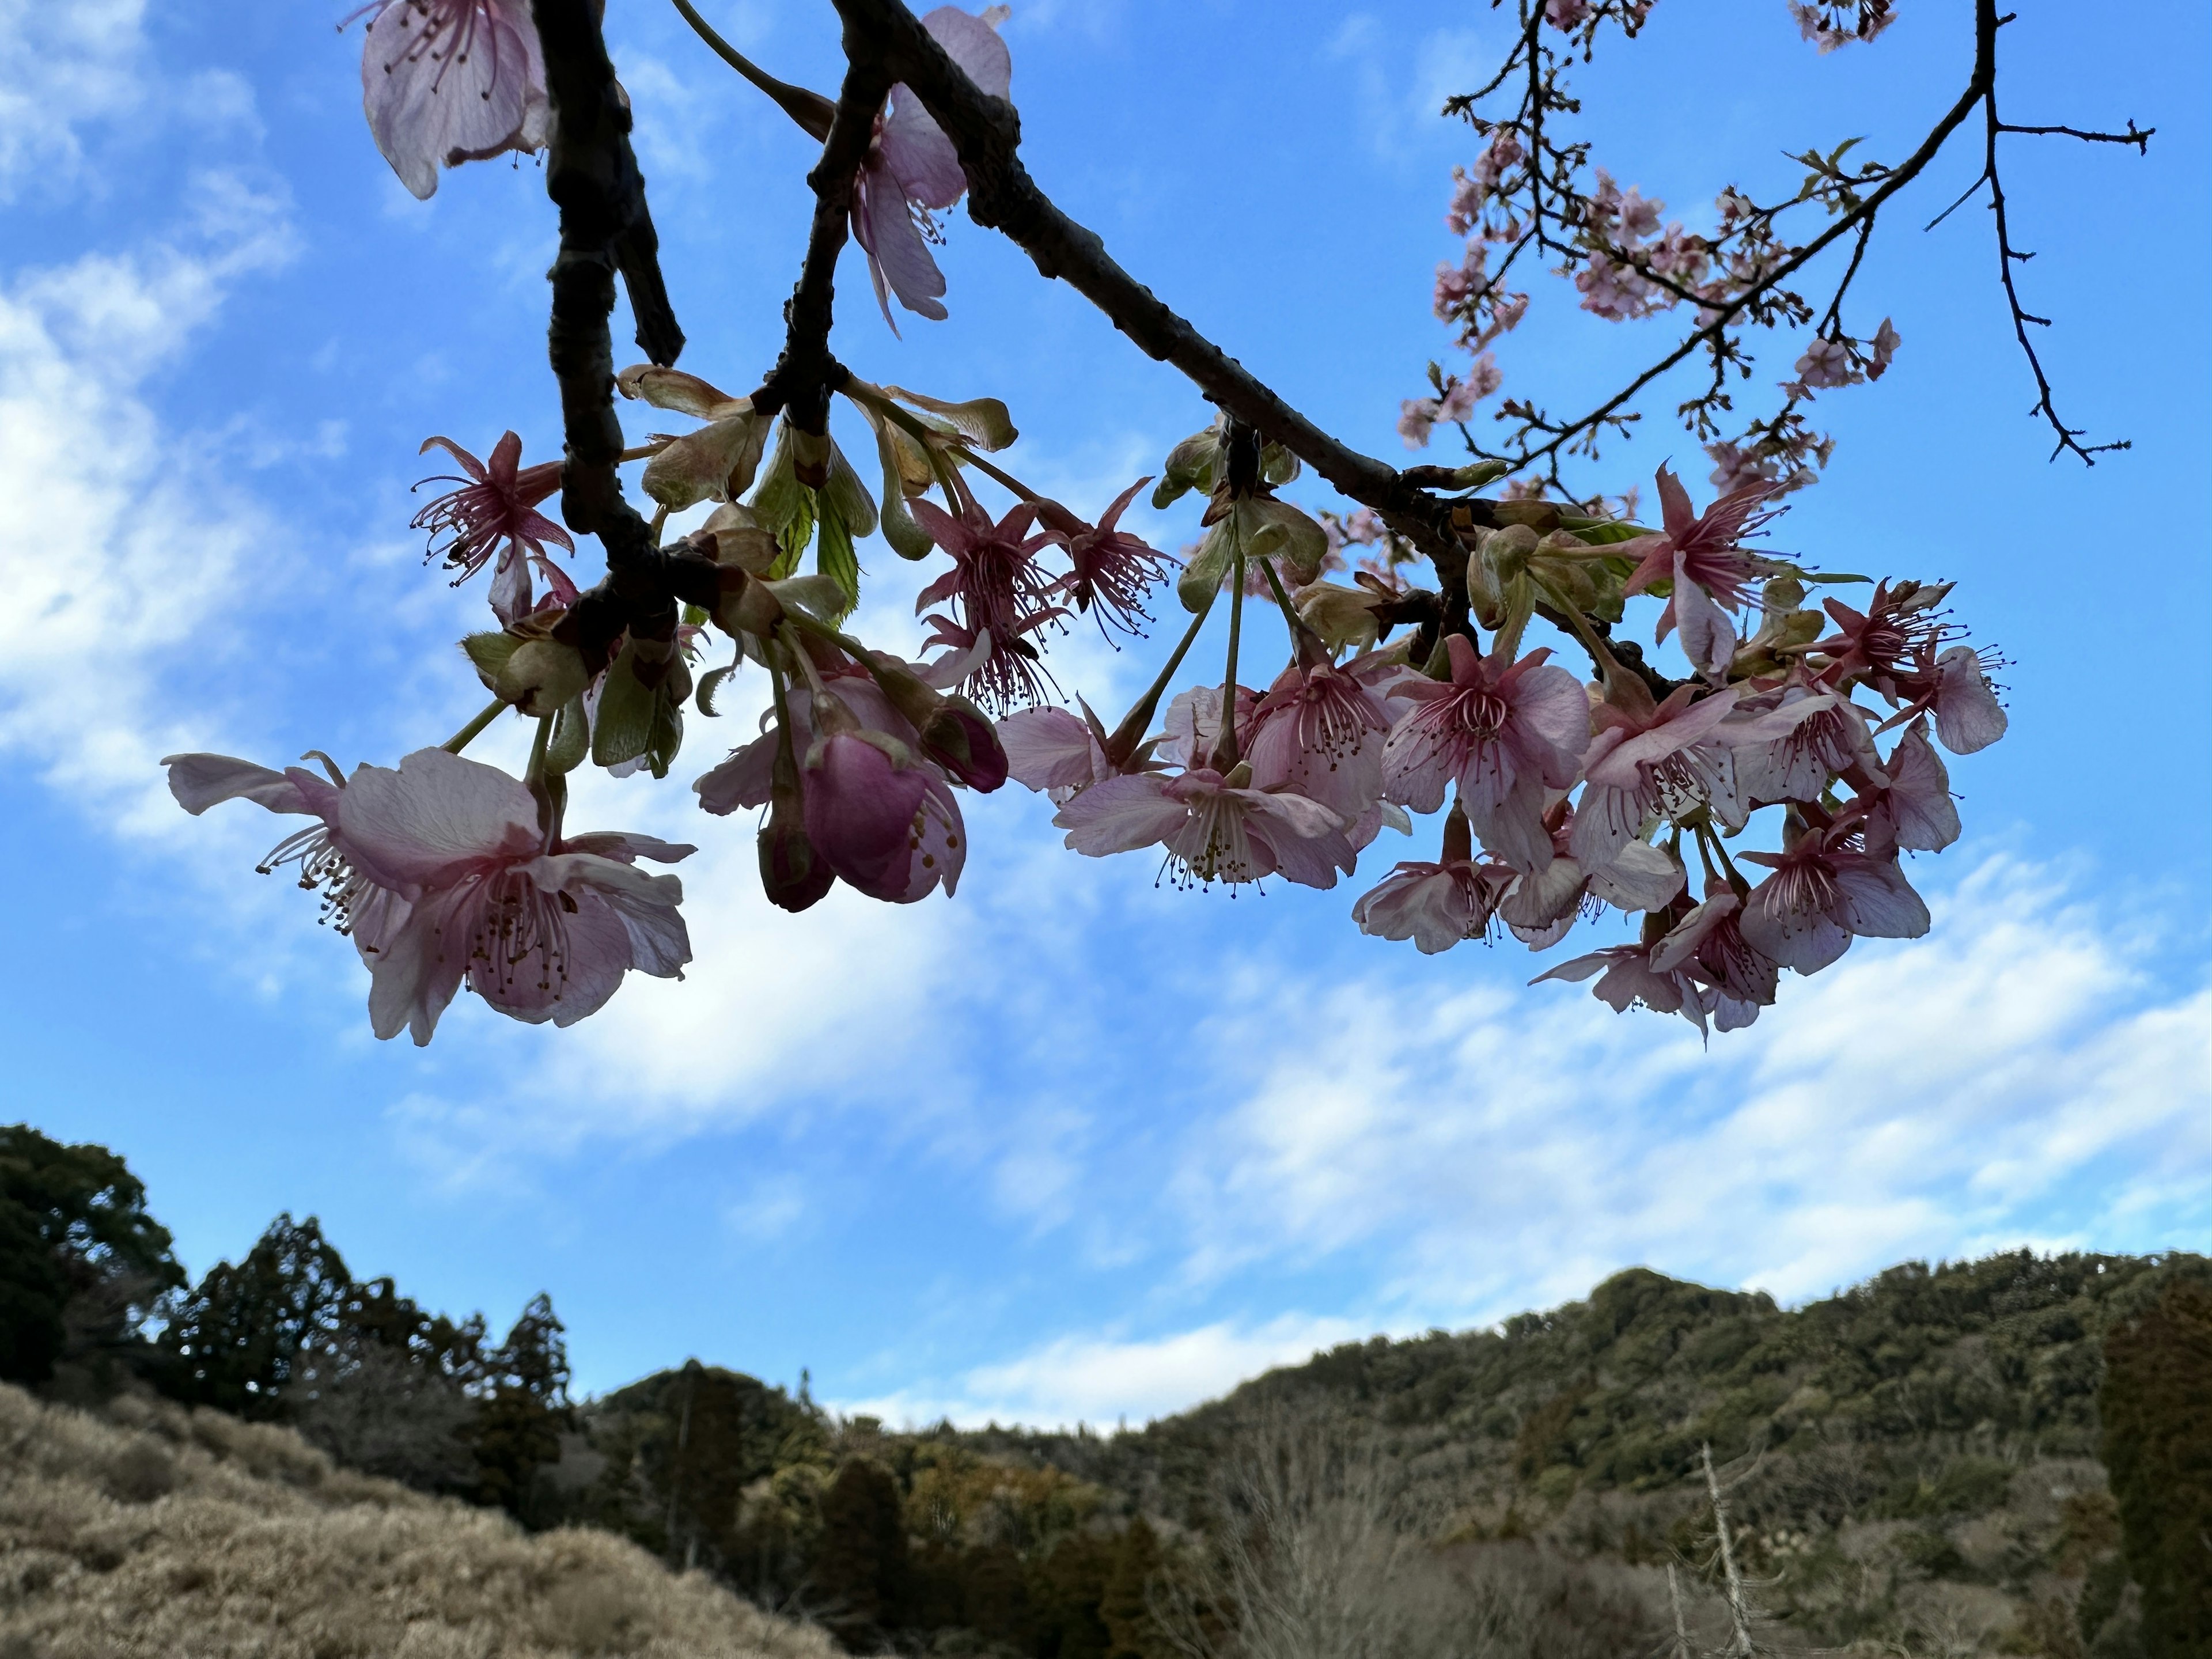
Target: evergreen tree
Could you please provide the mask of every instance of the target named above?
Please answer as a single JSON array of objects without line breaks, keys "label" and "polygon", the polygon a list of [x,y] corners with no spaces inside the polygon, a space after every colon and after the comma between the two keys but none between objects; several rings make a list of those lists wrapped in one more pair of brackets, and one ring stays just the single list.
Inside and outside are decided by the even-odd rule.
[{"label": "evergreen tree", "polygon": [[144,1188],[119,1157],[97,1144],[65,1145],[22,1124],[0,1127],[0,1376],[25,1383],[45,1381],[64,1354],[112,1352],[135,1340],[139,1325],[161,1297],[184,1285],[185,1277],[173,1256],[171,1235],[146,1212]]},{"label": "evergreen tree", "polygon": [[240,1265],[220,1261],[182,1301],[162,1340],[173,1361],[167,1385],[182,1399],[245,1416],[269,1419],[305,1407],[319,1367],[337,1347],[355,1288],[340,1253],[323,1237],[316,1218],[295,1223],[288,1212],[276,1218]]},{"label": "evergreen tree", "polygon": [[2176,1277],[2148,1313],[2112,1328],[2106,1341],[2106,1376],[2099,1401],[2103,1427],[2103,1455],[2118,1509],[2127,1569],[2142,1592],[2142,1642],[2149,1659],[2212,1659],[2212,1289],[2194,1279]]},{"label": "evergreen tree", "polygon": [[821,1499],[822,1532],[816,1557],[813,1587],[824,1608],[825,1624],[854,1651],[876,1642],[884,1628],[896,1621],[906,1578],[907,1546],[899,1489],[892,1475],[879,1465],[863,1458],[849,1458],[840,1468]]},{"label": "evergreen tree", "polygon": [[526,1307],[501,1346],[485,1356],[477,1410],[467,1432],[477,1464],[477,1501],[502,1507],[520,1518],[529,1519],[531,1493],[538,1470],[560,1458],[562,1431],[570,1424],[571,1406],[567,1391],[570,1376],[563,1326],[554,1312],[549,1296],[541,1291]]},{"label": "evergreen tree", "polygon": [[1115,1546],[1112,1565],[1100,1607],[1100,1616],[1110,1639],[1105,1659],[1164,1659],[1171,1651],[1165,1635],[1152,1613],[1149,1599],[1152,1578],[1161,1566],[1162,1554],[1157,1533],[1141,1515],[1125,1528]]}]

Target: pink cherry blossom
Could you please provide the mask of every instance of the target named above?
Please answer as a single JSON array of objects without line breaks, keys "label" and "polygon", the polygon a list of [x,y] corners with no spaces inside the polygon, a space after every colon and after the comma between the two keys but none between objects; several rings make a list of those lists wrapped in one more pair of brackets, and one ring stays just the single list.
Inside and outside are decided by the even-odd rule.
[{"label": "pink cherry blossom", "polygon": [[1009,775],[1016,781],[1062,805],[1082,789],[1115,774],[1096,733],[1086,722],[1060,708],[1042,707],[1020,711],[998,722],[998,736],[1008,759]]},{"label": "pink cherry blossom", "polygon": [[[1735,708],[1739,693],[1732,687],[1697,698],[1698,686],[1680,686],[1655,706],[1645,693],[1632,708],[1608,702],[1596,705],[1591,715],[1597,730],[1583,758],[1588,782],[1574,818],[1572,849],[1589,866],[1604,865],[1641,833],[1646,819],[1660,810],[1673,817],[1732,787],[1726,750],[1710,740]],[[1630,682],[1636,692],[1644,690],[1640,682]]]},{"label": "pink cherry blossom", "polygon": [[[964,866],[966,836],[958,802],[922,738],[861,667],[849,662],[821,672],[831,711],[806,686],[793,686],[786,702],[800,793],[800,824],[817,856],[838,878],[872,897],[892,902],[915,902],[941,885],[951,895]],[[779,735],[772,728],[700,777],[694,785],[702,809],[719,816],[769,805],[775,794]]]},{"label": "pink cherry blossom", "polygon": [[1724,672],[1735,648],[1735,632],[1724,611],[1741,609],[1747,600],[1749,583],[1766,570],[1769,562],[1740,548],[1739,540],[1776,515],[1760,510],[1769,486],[1755,482],[1717,499],[1702,515],[1693,513],[1686,493],[1670,468],[1662,466],[1656,474],[1665,527],[1663,533],[1624,543],[1615,550],[1640,562],[1622,590],[1634,595],[1658,580],[1672,580],[1672,591],[1656,628],[1658,640],[1679,626],[1684,651],[1696,668],[1715,676]]},{"label": "pink cherry blossom", "polygon": [[550,111],[539,43],[528,0],[372,0],[362,64],[364,111],[378,147],[406,187],[419,199],[435,193],[438,168],[511,150],[542,149],[550,137]]},{"label": "pink cherry blossom", "polygon": [[[1764,691],[1741,702],[1734,734],[1740,739],[1735,750],[1736,787],[1741,801],[1748,805],[1819,799],[1835,779],[1876,759],[1865,712],[1849,699],[1794,675],[1779,689]],[[1758,736],[1780,727],[1779,734],[1759,743]]]},{"label": "pink cherry blossom", "polygon": [[1062,583],[1079,610],[1094,613],[1103,633],[1109,625],[1134,635],[1149,618],[1143,602],[1148,592],[1167,574],[1176,561],[1131,533],[1117,529],[1119,518],[1138,492],[1151,479],[1149,475],[1138,480],[1114,499],[1095,526],[1083,526],[1073,532],[1051,530],[1070,561],[1071,569]]},{"label": "pink cherry blossom", "polygon": [[1480,654],[1463,635],[1453,635],[1446,641],[1452,676],[1449,682],[1408,683],[1394,693],[1413,705],[1386,740],[1382,761],[1385,798],[1424,814],[1441,807],[1447,783],[1456,783],[1461,805],[1487,849],[1519,871],[1540,871],[1552,857],[1551,838],[1541,823],[1547,792],[1572,786],[1589,738],[1589,708],[1582,684],[1571,672],[1548,664],[1549,650],[1539,648],[1510,665]]},{"label": "pink cherry blossom", "polygon": [[971,498],[963,501],[957,518],[923,498],[908,504],[917,524],[954,560],[954,567],[923,588],[916,600],[917,615],[935,603],[952,602],[955,617],[930,617],[933,638],[957,651],[975,647],[988,635],[988,653],[969,678],[969,693],[986,707],[999,709],[1040,701],[1045,691],[1035,648],[1024,637],[1064,614],[1053,602],[1060,582],[1039,566],[1035,555],[1055,541],[1050,533],[1028,533],[1039,507],[1032,501],[1016,502],[997,523]]},{"label": "pink cherry blossom", "polygon": [[548,844],[532,794],[512,775],[435,748],[408,755],[397,769],[362,765],[339,787],[299,770],[282,775],[217,756],[171,757],[171,788],[189,811],[231,798],[252,799],[276,811],[313,811],[325,825],[282,844],[270,862],[296,848],[304,884],[315,877],[343,914],[371,974],[371,1025],[380,1039],[406,1030],[422,1046],[463,981],[499,1012],[529,1023],[572,1024],[604,1006],[628,970],[673,977],[691,957],[677,877],[647,875],[634,867],[639,858],[673,863],[696,849],[643,836],[605,832]]},{"label": "pink cherry blossom", "polygon": [[1850,846],[1848,827],[1841,824],[1802,830],[1781,854],[1747,853],[1739,855],[1747,861],[1769,866],[1775,872],[1753,892],[1740,924],[1751,947],[1801,974],[1814,973],[1843,956],[1853,937],[1917,938],[1927,933],[1930,920],[1925,904],[1905,880],[1893,857],[1875,857]]},{"label": "pink cherry blossom", "polygon": [[1683,890],[1686,877],[1674,854],[1635,838],[1610,851],[1604,861],[1586,864],[1571,852],[1579,814],[1562,798],[1546,814],[1545,823],[1553,838],[1553,858],[1542,870],[1520,875],[1499,907],[1499,915],[1518,939],[1535,950],[1548,948],[1569,932],[1578,915],[1610,904],[1631,913],[1662,910]]},{"label": "pink cherry blossom", "polygon": [[1960,644],[1943,650],[1936,659],[1931,701],[1937,738],[1954,754],[1972,754],[2002,738],[2009,722],[1991,687],[1978,653]]},{"label": "pink cherry blossom", "polygon": [[1958,840],[1963,827],[1949,790],[1947,769],[1927,737],[1923,724],[1917,720],[1900,738],[1887,760],[1857,770],[1853,781],[1866,785],[1861,799],[1869,800],[1864,820],[1867,846],[1871,853],[1891,854],[1899,849],[1937,853]]},{"label": "pink cherry blossom", "polygon": [[1434,954],[1486,934],[1500,902],[1516,878],[1511,868],[1494,861],[1447,858],[1437,862],[1402,861],[1354,904],[1353,917],[1363,933],[1389,940],[1411,939],[1422,954]]},{"label": "pink cherry blossom", "polygon": [[1265,793],[1201,765],[1174,775],[1150,773],[1110,777],[1085,790],[1063,805],[1053,822],[1067,831],[1066,845],[1089,856],[1103,856],[1158,843],[1166,847],[1167,866],[1177,885],[1240,884],[1278,873],[1299,884],[1327,889],[1355,866],[1355,853],[1345,837],[1343,820],[1328,808],[1297,794]]},{"label": "pink cherry blossom", "polygon": [[1777,993],[1779,964],[1748,944],[1741,931],[1741,899],[1725,881],[1708,880],[1706,899],[1681,918],[1654,948],[1650,963],[1656,972],[1686,972],[1699,980],[1709,992],[1715,1025],[1723,1032],[1753,1024],[1760,1007],[1772,1005]]},{"label": "pink cherry blossom", "polygon": [[1692,977],[1680,968],[1662,971],[1652,964],[1656,944],[1613,946],[1570,960],[1537,976],[1531,984],[1553,980],[1579,982],[1596,977],[1592,994],[1620,1013],[1638,1005],[1662,1013],[1680,1013],[1702,1030],[1706,1019],[1706,999]]},{"label": "pink cherry blossom", "polygon": [[1430,441],[1432,429],[1442,410],[1439,399],[1425,398],[1403,400],[1396,429],[1407,449],[1417,449],[1426,447]]},{"label": "pink cherry blossom", "polygon": [[[896,332],[888,301],[893,293],[910,312],[939,321],[949,314],[940,300],[946,284],[929,251],[929,242],[942,240],[932,215],[954,206],[968,186],[955,147],[910,88],[901,82],[893,88],[884,112],[878,117],[866,161],[855,180],[852,216],[854,234],[867,255],[871,277],[885,319]],[[1011,85],[1011,56],[990,20],[943,5],[923,15],[922,25],[986,95],[1006,99]]]},{"label": "pink cherry blossom", "polygon": [[501,437],[486,465],[447,437],[433,436],[422,446],[425,452],[434,445],[444,448],[463,467],[465,477],[445,475],[423,480],[415,487],[447,481],[460,487],[433,499],[413,518],[412,527],[430,532],[426,559],[441,559],[459,584],[496,557],[489,603],[503,623],[515,622],[532,609],[532,566],[544,574],[552,599],[566,606],[578,597],[575,584],[545,554],[548,541],[574,552],[570,532],[534,508],[561,488],[562,463],[551,461],[520,469],[521,440],[511,429]]},{"label": "pink cherry blossom", "polygon": [[321,921],[352,940],[365,962],[372,961],[386,931],[404,918],[409,902],[393,882],[364,868],[334,837],[341,782],[298,766],[279,772],[235,757],[191,752],[164,757],[172,794],[186,811],[197,817],[216,804],[235,799],[248,799],[277,814],[311,816],[318,821],[281,839],[257,866],[264,875],[288,866],[295,866],[300,887],[321,895]]},{"label": "pink cherry blossom", "polygon": [[1322,660],[1304,668],[1288,666],[1254,709],[1241,738],[1242,750],[1252,767],[1254,787],[1265,790],[1289,790],[1317,801],[1352,824],[1377,804],[1382,793],[1382,751],[1392,720],[1382,700],[1352,676]]}]

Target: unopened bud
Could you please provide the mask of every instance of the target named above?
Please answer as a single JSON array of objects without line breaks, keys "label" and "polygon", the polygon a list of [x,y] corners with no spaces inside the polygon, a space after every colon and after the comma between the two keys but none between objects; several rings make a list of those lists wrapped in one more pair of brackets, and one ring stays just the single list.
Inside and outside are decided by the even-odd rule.
[{"label": "unopened bud", "polygon": [[1492,532],[1483,538],[1480,550],[1482,557],[1489,564],[1496,580],[1502,584],[1524,574],[1529,559],[1540,544],[1537,530],[1525,524],[1514,524]]},{"label": "unopened bud", "polygon": [[1009,762],[991,721],[965,697],[951,696],[942,698],[937,709],[917,728],[924,752],[970,787],[985,793],[999,788],[1008,776]]},{"label": "unopened bud", "polygon": [[489,684],[494,693],[531,717],[543,717],[555,714],[584,690],[590,679],[580,651],[549,637],[526,641],[516,647]]}]

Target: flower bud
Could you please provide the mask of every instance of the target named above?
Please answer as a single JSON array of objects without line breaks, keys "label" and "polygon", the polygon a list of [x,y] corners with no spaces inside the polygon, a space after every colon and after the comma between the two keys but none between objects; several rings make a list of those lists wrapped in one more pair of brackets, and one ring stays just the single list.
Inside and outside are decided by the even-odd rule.
[{"label": "flower bud", "polygon": [[759,834],[757,848],[763,891],[771,902],[793,914],[805,910],[825,896],[836,881],[835,874],[814,848],[803,826],[803,809],[795,768],[780,756],[768,820]]},{"label": "flower bud", "polygon": [[965,784],[981,793],[989,793],[1005,784],[1010,764],[993,724],[969,700],[955,695],[943,697],[937,710],[917,726],[924,752]]},{"label": "flower bud", "polygon": [[1516,523],[1487,534],[1480,546],[1482,556],[1489,563],[1498,582],[1505,583],[1526,572],[1528,559],[1540,544],[1537,531],[1528,525]]},{"label": "flower bud", "polygon": [[581,653],[577,648],[549,637],[522,641],[488,684],[494,693],[531,717],[552,715],[584,690],[590,678]]}]

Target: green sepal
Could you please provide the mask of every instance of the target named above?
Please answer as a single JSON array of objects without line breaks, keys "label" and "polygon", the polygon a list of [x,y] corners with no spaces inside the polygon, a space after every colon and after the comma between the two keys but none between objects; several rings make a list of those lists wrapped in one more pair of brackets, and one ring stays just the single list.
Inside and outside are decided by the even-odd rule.
[{"label": "green sepal", "polygon": [[467,635],[459,643],[487,687],[491,688],[523,640],[504,631],[487,631]]}]

